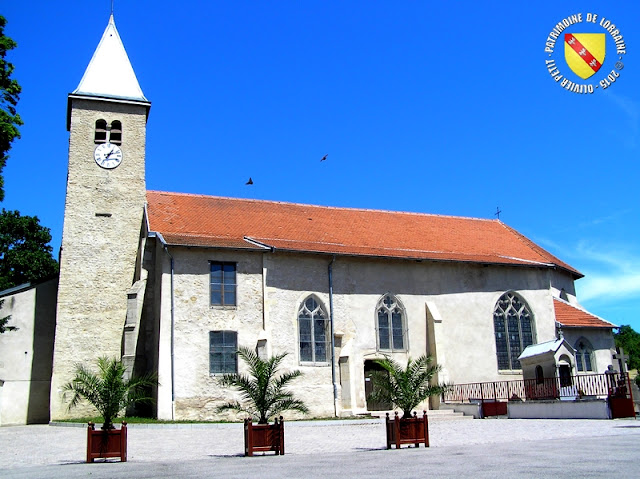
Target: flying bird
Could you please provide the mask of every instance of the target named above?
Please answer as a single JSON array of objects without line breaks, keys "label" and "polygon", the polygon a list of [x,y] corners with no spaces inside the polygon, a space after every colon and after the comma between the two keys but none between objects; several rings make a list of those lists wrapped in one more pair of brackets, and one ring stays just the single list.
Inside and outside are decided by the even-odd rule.
[{"label": "flying bird", "polygon": [[328,154],[326,154],[321,158],[320,162],[321,160],[321,162],[326,160],[328,156]]},{"label": "flying bird", "polygon": [[250,177],[248,181],[244,184],[249,185],[253,185],[253,181],[251,177]]}]

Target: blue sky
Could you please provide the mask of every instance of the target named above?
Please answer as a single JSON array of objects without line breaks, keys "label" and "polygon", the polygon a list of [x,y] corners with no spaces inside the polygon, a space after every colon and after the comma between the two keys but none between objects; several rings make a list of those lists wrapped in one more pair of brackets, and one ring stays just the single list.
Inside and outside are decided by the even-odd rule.
[{"label": "blue sky", "polygon": [[[578,299],[590,311],[617,324],[630,324],[640,332],[640,193],[640,93],[640,2],[579,2],[579,8],[566,2],[457,2],[307,1],[251,2],[115,0],[115,22],[143,91],[152,103],[147,136],[147,189],[331,205],[492,218],[499,206],[502,220],[585,274],[577,283]],[[32,0],[7,2],[1,12],[9,22],[5,32],[19,43],[10,56],[23,91],[18,108],[25,122],[5,170],[6,198],[2,207],[37,216],[52,232],[56,255],[61,241],[67,161],[66,96],[77,86],[107,24],[111,1],[70,0],[63,2]],[[566,67],[562,38],[551,55],[543,50],[551,29],[564,18],[580,12],[584,22],[566,29],[572,33],[605,32],[598,23],[603,17],[617,25],[624,38],[626,54],[616,55],[614,39],[607,33],[606,56],[601,71],[583,81]],[[620,59],[624,65],[613,85],[590,94],[570,93],[551,77],[544,60],[554,59],[565,78],[575,82],[598,84]],[[586,24],[586,13],[598,14],[596,25]],[[255,185],[244,185],[251,176]]]}]

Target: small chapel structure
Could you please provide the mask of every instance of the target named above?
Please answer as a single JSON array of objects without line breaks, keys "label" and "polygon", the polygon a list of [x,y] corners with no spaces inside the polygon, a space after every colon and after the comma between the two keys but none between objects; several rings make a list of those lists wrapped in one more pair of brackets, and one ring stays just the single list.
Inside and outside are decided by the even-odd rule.
[{"label": "small chapel structure", "polygon": [[[296,393],[309,407],[311,417],[343,416],[367,413],[381,406],[367,403],[368,376],[376,366],[373,360],[389,356],[401,362],[429,353],[442,368],[438,380],[455,384],[523,378],[520,356],[527,346],[561,340],[575,373],[604,372],[611,363],[614,324],[586,312],[577,300],[574,284],[583,274],[499,220],[323,206],[147,190],[145,184],[146,124],[151,104],[142,92],[112,17],[78,87],[68,97],[67,126],[70,133],[68,175],[57,299],[50,386],[49,417],[53,420],[70,416],[61,387],[72,378],[75,364],[106,355],[124,359],[131,373],[158,372],[159,380],[152,414],[160,419],[238,419],[215,409],[236,393],[219,385],[219,375],[244,370],[235,353],[239,345],[254,348],[262,356],[286,352],[285,368],[301,370],[305,375],[294,383]],[[425,408],[438,409],[440,398],[432,398]]]}]

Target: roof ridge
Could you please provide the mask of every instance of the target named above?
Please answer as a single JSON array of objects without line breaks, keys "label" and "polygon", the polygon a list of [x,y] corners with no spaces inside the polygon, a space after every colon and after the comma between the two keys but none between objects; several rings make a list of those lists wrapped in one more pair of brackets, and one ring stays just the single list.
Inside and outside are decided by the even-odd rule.
[{"label": "roof ridge", "polygon": [[320,205],[274,200],[243,198],[229,197],[223,196],[189,193],[184,193],[153,190],[147,190],[147,193],[153,193],[194,197],[198,197],[227,200],[257,203],[265,203],[324,209],[337,210],[357,211],[378,213],[399,214],[415,216],[423,216],[447,218],[478,221],[503,224],[500,220],[484,218],[429,213],[366,208]]},{"label": "roof ridge", "polygon": [[502,226],[517,237],[522,242],[534,251],[546,259],[551,263],[555,264],[575,274],[579,275],[579,277],[583,277],[584,275],[574,268],[534,242],[514,228],[502,222],[499,222]]}]

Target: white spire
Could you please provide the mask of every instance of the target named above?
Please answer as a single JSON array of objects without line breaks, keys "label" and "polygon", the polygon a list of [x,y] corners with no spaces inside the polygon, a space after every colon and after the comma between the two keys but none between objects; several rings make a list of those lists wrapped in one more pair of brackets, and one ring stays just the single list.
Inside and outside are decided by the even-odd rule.
[{"label": "white spire", "polygon": [[76,95],[85,95],[148,102],[141,89],[115,25],[113,14],[111,15],[108,24],[89,64],[77,88],[72,94]]}]

